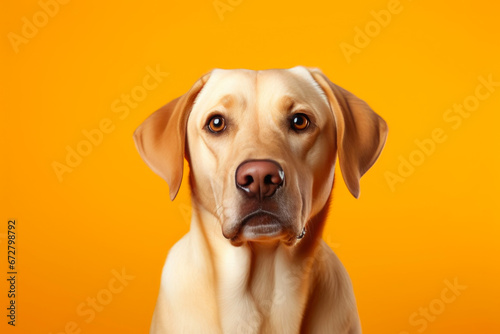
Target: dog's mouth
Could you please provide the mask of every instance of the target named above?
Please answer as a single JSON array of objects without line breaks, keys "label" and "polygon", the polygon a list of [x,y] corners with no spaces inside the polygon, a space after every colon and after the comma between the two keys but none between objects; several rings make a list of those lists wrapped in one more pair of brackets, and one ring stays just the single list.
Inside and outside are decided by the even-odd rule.
[{"label": "dog's mouth", "polygon": [[264,242],[283,239],[286,243],[290,243],[294,241],[293,233],[289,225],[283,222],[278,215],[272,212],[261,209],[255,211],[248,214],[242,218],[233,236],[226,236],[234,246],[239,246],[246,242]]}]

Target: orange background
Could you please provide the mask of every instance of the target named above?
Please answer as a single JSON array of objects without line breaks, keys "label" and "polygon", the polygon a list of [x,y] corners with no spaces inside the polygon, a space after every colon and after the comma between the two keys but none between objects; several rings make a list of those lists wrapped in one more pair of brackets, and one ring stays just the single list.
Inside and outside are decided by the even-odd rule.
[{"label": "orange background", "polygon": [[[500,125],[500,86],[455,130],[442,118],[447,110],[475,93],[479,75],[500,82],[499,6],[489,1],[400,1],[401,9],[370,41],[347,61],[340,48],[340,43],[354,44],[355,28],[364,29],[374,18],[370,12],[388,9],[388,1],[295,1],[232,0],[231,10],[219,17],[212,1],[147,1],[133,2],[73,1],[59,6],[58,12],[15,52],[8,37],[10,32],[21,35],[25,16],[31,23],[41,8],[37,1],[2,1],[1,18],[1,191],[0,253],[6,254],[6,231],[9,217],[17,220],[18,289],[17,327],[7,326],[6,255],[1,255],[0,307],[1,333],[62,333],[68,322],[75,321],[83,333],[147,333],[159,286],[161,269],[169,249],[188,229],[189,192],[185,182],[176,201],[169,202],[167,185],[142,162],[132,140],[132,132],[152,111],[188,90],[198,77],[213,68],[284,68],[300,65],[320,67],[330,79],[367,101],[390,124],[389,140],[378,162],[362,180],[360,200],[353,199],[338,178],[334,192],[333,209],[324,236],[345,265],[353,281],[364,333],[419,333],[423,326],[410,323],[410,315],[439,301],[446,279],[468,287],[432,321],[427,321],[425,333],[500,333],[499,235],[500,216],[498,212]],[[74,149],[86,138],[81,131],[96,129],[103,118],[112,120],[114,128],[60,183],[51,165],[55,161],[65,163],[67,145]],[[414,141],[430,138],[434,128],[442,128],[447,137],[403,183],[397,183],[392,191],[386,180],[386,171],[397,173],[400,156],[406,159],[418,148]],[[77,312],[78,305],[106,290],[115,270],[135,276],[88,324]],[[126,116],[113,112],[112,103],[142,84],[148,68],[158,67],[169,74]]]}]

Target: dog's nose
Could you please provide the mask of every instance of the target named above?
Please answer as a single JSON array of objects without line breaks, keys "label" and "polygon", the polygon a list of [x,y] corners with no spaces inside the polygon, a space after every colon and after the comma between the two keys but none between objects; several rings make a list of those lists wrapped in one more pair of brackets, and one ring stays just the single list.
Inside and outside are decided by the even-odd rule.
[{"label": "dog's nose", "polygon": [[261,200],[267,197],[273,196],[276,191],[284,182],[284,172],[280,165],[277,162],[269,160],[254,160],[242,163],[237,169],[235,178],[237,187],[244,192],[247,196],[251,198],[255,197]]}]

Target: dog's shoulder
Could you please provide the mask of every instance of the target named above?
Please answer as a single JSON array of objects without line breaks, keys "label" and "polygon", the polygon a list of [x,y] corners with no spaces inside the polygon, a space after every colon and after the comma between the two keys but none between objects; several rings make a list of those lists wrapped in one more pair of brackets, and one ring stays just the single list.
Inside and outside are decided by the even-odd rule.
[{"label": "dog's shoulder", "polygon": [[[317,331],[319,325],[324,332],[347,333],[345,334],[361,333],[358,314],[352,286],[351,280],[346,270],[338,257],[323,240],[317,250],[314,268],[312,289],[308,305],[308,311],[303,323],[303,329],[315,329],[312,331]],[[304,332],[311,332],[307,330]]]},{"label": "dog's shoulder", "polygon": [[[219,333],[219,322],[215,302],[213,274],[205,259],[199,258],[199,254],[193,250],[193,242],[189,233],[173,246],[170,250],[163,268],[159,294],[154,316],[152,328],[164,329],[168,332],[180,332],[189,328],[188,332],[199,333]],[[200,320],[192,322],[192,318]]]},{"label": "dog's shoulder", "polygon": [[193,286],[198,286],[203,282],[205,282],[213,276],[213,268],[211,265],[212,262],[207,254],[195,250],[198,246],[189,232],[181,238],[169,251],[165,264],[162,271],[162,278],[161,283],[162,287],[166,289],[173,294],[181,292],[184,293],[183,289],[193,289]]},{"label": "dog's shoulder", "polygon": [[321,239],[317,252],[317,267],[319,271],[317,273],[319,281],[324,283],[329,288],[333,287],[338,288],[352,288],[350,278],[345,268],[342,263],[338,257],[328,245]]}]

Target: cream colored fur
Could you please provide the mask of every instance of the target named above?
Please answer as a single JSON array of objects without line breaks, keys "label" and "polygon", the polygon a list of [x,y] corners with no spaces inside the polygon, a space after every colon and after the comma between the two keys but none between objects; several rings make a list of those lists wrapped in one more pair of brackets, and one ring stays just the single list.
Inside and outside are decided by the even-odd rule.
[{"label": "cream colored fur", "polygon": [[[324,333],[349,334],[362,333],[350,278],[336,255],[321,239],[333,185],[335,164],[338,154],[345,182],[355,197],[359,196],[359,179],[375,162],[385,142],[388,126],[364,102],[329,81],[319,70],[297,67],[289,70],[215,70],[201,78],[188,93],[166,105],[145,121],[135,133],[137,146],[145,162],[169,183],[171,198],[175,197],[181,182],[184,152],[190,164],[193,212],[190,231],[171,248],[163,270],[159,294],[150,333],[284,333]],[[241,222],[241,208],[245,200],[235,186],[235,171],[242,162],[251,159],[272,159],[282,166],[285,174],[280,213],[284,220],[292,222],[291,233],[299,235],[304,227],[307,233],[303,239],[291,238],[235,241],[226,239],[223,233],[238,227]],[[297,112],[308,113],[314,126],[308,132],[296,133],[287,128],[287,116]],[[206,130],[207,119],[214,114],[221,114],[228,119],[226,134],[214,135]]]}]

